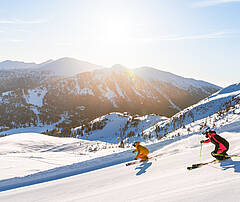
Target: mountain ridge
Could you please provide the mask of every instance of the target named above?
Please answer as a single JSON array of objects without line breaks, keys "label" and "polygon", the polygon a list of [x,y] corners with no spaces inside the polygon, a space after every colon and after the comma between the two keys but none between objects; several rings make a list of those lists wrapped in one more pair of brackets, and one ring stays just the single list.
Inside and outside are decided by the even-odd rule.
[{"label": "mountain ridge", "polygon": [[[45,70],[43,78],[37,71],[26,74],[26,78],[22,76],[20,80],[28,81],[27,78],[31,78],[35,75],[37,79],[31,79],[31,84],[23,83],[21,87],[16,83],[17,88],[9,91],[3,91],[0,95],[0,105],[2,124],[1,128],[11,128],[50,125],[57,125],[54,127],[73,127],[79,125],[85,121],[88,121],[108,113],[115,111],[144,115],[154,113],[169,117],[204,98],[221,89],[220,87],[214,88],[216,86],[206,83],[202,87],[196,79],[194,84],[191,80],[182,78],[179,82],[175,79],[174,83],[168,82],[162,82],[160,79],[156,80],[150,80],[145,78],[131,70],[121,67],[118,68],[107,68],[84,72],[68,77],[54,77]],[[149,74],[156,75],[157,69],[152,69]],[[184,80],[185,84],[191,83],[181,88],[179,87]],[[35,80],[39,82],[34,84]],[[16,77],[20,74],[17,72]],[[7,82],[11,83],[11,79]]]}]

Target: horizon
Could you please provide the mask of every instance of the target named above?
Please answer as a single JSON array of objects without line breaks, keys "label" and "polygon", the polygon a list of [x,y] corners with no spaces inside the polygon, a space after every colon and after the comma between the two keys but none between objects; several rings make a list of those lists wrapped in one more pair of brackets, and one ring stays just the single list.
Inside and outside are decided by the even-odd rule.
[{"label": "horizon", "polygon": [[[100,66],[104,69],[108,69],[112,68],[117,65],[119,65],[127,69],[129,69],[129,71],[131,71],[139,68],[143,68],[147,67],[148,68],[152,68],[160,71],[165,72],[178,76],[188,79],[192,79],[200,81],[202,81],[218,86],[222,88],[225,88],[231,85],[239,83],[240,82],[237,82],[230,84],[226,86],[221,86],[215,83],[213,83],[209,81],[201,79],[198,79],[194,77],[189,77],[180,75],[173,72],[167,71],[169,70],[164,70],[157,67],[147,66],[129,67],[125,66],[127,65],[120,64],[116,64],[118,63],[111,65],[113,66],[106,67],[108,66],[104,66],[97,64],[95,64],[89,61],[85,61],[77,59],[78,58],[68,57],[64,57],[53,60],[55,59],[50,59],[43,61],[39,63],[38,63],[34,61],[24,61],[12,60],[8,60],[0,61],[0,63],[8,61],[13,62],[22,62],[26,64],[31,64],[31,63],[35,65],[39,65],[49,61],[52,62],[59,61],[57,60],[65,59],[65,58],[77,60],[81,62],[86,62],[95,65]],[[30,68],[32,67],[27,67]]]},{"label": "horizon", "polygon": [[121,64],[129,68],[135,68],[146,66],[169,72],[187,78],[192,78],[209,82],[219,86],[224,87],[239,82],[240,71],[239,67],[240,37],[240,0],[184,0],[180,2],[176,0],[170,2],[135,0],[130,2],[125,0],[117,0],[113,2],[109,0],[96,1],[76,0],[69,2],[62,0],[32,2],[28,0],[16,1],[10,1],[1,0],[0,19],[0,61],[8,60],[41,63],[51,59],[55,60],[65,57],[73,58],[106,67],[111,67],[115,64]]}]

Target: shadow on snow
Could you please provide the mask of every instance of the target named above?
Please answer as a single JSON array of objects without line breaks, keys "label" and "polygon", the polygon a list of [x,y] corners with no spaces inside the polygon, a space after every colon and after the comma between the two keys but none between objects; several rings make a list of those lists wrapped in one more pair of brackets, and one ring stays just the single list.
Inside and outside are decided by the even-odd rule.
[{"label": "shadow on snow", "polygon": [[228,159],[224,161],[220,161],[220,166],[221,166],[223,170],[231,169],[231,168],[235,170],[233,171],[239,173],[240,171],[240,161],[233,161],[232,159]]},{"label": "shadow on snow", "polygon": [[135,168],[135,170],[139,169],[139,172],[135,175],[143,175],[141,174],[146,173],[146,171],[152,164],[152,162],[145,162],[147,163],[142,163],[142,164]]}]

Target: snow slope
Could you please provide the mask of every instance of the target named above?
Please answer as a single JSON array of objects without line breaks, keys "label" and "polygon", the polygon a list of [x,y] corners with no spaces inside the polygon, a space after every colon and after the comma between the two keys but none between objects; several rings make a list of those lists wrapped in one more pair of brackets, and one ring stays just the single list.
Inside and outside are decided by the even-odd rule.
[{"label": "snow slope", "polygon": [[[80,201],[173,201],[183,202],[202,201],[213,201],[217,202],[226,201],[239,201],[240,169],[240,162],[238,158],[233,158],[216,164],[212,164],[192,171],[189,171],[185,168],[193,163],[212,160],[209,153],[213,150],[213,145],[204,145],[202,158],[200,159],[199,152],[200,148],[199,143],[201,136],[195,134],[163,146],[158,144],[159,149],[154,152],[160,155],[157,159],[149,162],[126,167],[122,158],[116,158],[121,157],[120,153],[116,156],[115,163],[111,167],[98,165],[107,163],[107,157],[85,162],[68,166],[64,168],[58,168],[44,172],[21,178],[9,179],[4,181],[0,181],[0,188],[2,191],[4,186],[8,185],[10,190],[1,193],[0,198],[1,201]],[[240,134],[238,125],[235,132],[222,132],[220,135],[226,138],[230,143],[230,148],[229,153],[238,153],[240,150]],[[32,186],[27,186],[29,178],[35,179]],[[17,181],[22,188],[12,190]],[[38,180],[45,178],[45,181]]]},{"label": "snow slope", "polygon": [[[142,133],[142,131],[150,127],[159,122],[162,122],[167,120],[167,118],[163,116],[159,116],[154,114],[142,116],[133,116],[126,113],[125,114],[123,113],[113,112],[106,115],[100,117],[90,122],[90,126],[97,122],[104,122],[104,126],[103,128],[88,132],[83,131],[83,132],[82,136],[78,134],[78,138],[82,139],[107,142],[116,144],[120,142],[121,137],[120,139],[122,133],[125,127],[124,136],[123,134],[124,143],[129,144],[131,144],[136,141],[144,141],[144,137],[142,136],[136,137],[137,135]],[[127,135],[130,131],[134,131],[135,135],[134,137],[127,137]],[[72,134],[73,133],[79,129],[81,129],[82,126],[75,128],[72,130]]]},{"label": "snow slope", "polygon": [[[20,134],[16,134],[0,138],[0,158],[2,159],[0,167],[1,177],[0,175],[0,180],[6,179],[14,177],[20,177],[47,170],[52,169],[58,167],[64,166],[98,157],[100,155],[105,155],[104,151],[107,149],[108,154],[118,149],[111,149],[115,145],[95,141],[79,140],[75,138],[58,138],[35,133],[22,133]],[[95,148],[99,151],[98,153],[90,152]]]},{"label": "snow slope", "polygon": [[[21,175],[17,173],[18,169],[27,170],[30,166],[32,170],[38,168],[37,164],[24,161],[12,176],[7,176],[7,170],[14,166],[17,161],[13,158],[5,164],[1,164],[0,171],[3,176],[0,181],[0,201],[16,201],[20,202],[31,201],[85,201],[89,202],[102,201],[106,202],[139,201],[196,202],[205,202],[240,201],[239,189],[240,183],[240,158],[236,157],[223,161],[210,164],[194,170],[188,171],[186,167],[199,162],[207,162],[213,159],[210,154],[214,149],[214,145],[210,143],[203,145],[201,157],[200,140],[205,139],[199,132],[202,123],[213,124],[216,132],[230,142],[229,154],[240,154],[240,105],[237,101],[238,95],[238,84],[224,90],[203,101],[204,107],[198,113],[205,112],[205,117],[186,124],[185,128],[180,128],[166,135],[159,142],[145,142],[150,151],[150,156],[157,156],[155,159],[127,167],[124,164],[134,158],[131,147],[123,149],[118,148],[111,144],[107,143],[65,138],[60,139],[37,134],[19,134],[0,138],[0,157],[5,160],[11,155],[28,155],[28,160],[40,159],[39,153],[48,155],[48,157],[54,153],[59,154],[59,159],[54,155],[53,160],[58,159],[63,165],[55,165],[51,168],[45,165],[42,169]],[[233,100],[230,107],[219,116],[217,112],[212,114],[211,105],[207,104],[214,98],[214,104],[218,103],[216,97],[219,96],[220,106],[222,106],[220,94],[224,94],[225,101]],[[69,160],[70,153],[77,149],[74,160]],[[51,158],[45,158],[44,162],[51,163]],[[70,163],[64,163],[67,158]],[[153,132],[150,127],[149,133]],[[181,134],[176,137],[176,133]]]},{"label": "snow slope", "polygon": [[148,79],[150,81],[159,81],[167,83],[171,83],[171,84],[176,86],[182,89],[186,89],[184,90],[190,89],[194,87],[199,86],[207,91],[208,88],[213,88],[220,89],[220,87],[209,83],[204,81],[192,79],[193,78],[185,78],[168,72],[162,71],[149,67],[142,67],[140,68],[135,69],[135,70],[136,73],[144,78]]},{"label": "snow slope", "polygon": [[[166,130],[161,130],[159,134],[163,135],[167,132],[168,133],[175,131],[175,133],[181,133],[181,129],[185,128],[186,130],[189,129],[190,131],[194,130],[192,126],[195,122],[202,125],[207,123],[211,127],[217,130],[214,125],[218,121],[223,121],[222,126],[229,119],[227,118],[236,117],[230,114],[235,114],[239,115],[240,109],[239,105],[240,101],[240,84],[238,83],[229,86],[208,97],[193,105],[181,111],[170,118],[164,122],[158,122],[158,126],[162,127]],[[149,134],[153,133],[156,128],[156,125],[144,131],[145,134]]]},{"label": "snow slope", "polygon": [[[122,150],[116,148],[104,149],[94,153],[92,157],[88,156],[91,153],[86,151],[86,156],[84,160],[80,158],[81,154],[76,155],[80,160],[69,165],[55,165],[55,168],[35,172],[29,175],[14,177],[10,177],[0,180],[0,191],[5,191],[0,194],[0,200],[5,201],[44,201],[178,201],[183,201],[187,202],[194,201],[239,201],[238,187],[240,184],[240,159],[236,157],[219,163],[209,165],[189,172],[186,167],[194,163],[205,162],[212,160],[210,153],[215,147],[211,144],[204,144],[203,148],[202,157],[200,157],[200,140],[204,138],[197,132],[191,132],[181,129],[182,136],[171,138],[170,134],[157,143],[147,145],[152,155],[158,155],[157,159],[148,162],[126,167],[124,164],[134,158],[131,148]],[[230,110],[227,115],[228,121],[219,119],[216,123],[216,128],[218,133],[230,142],[229,154],[240,154],[240,118],[239,113],[232,114]],[[28,148],[27,145],[31,145],[31,139],[38,139],[41,143],[35,147],[43,153],[47,151],[39,145],[44,145],[45,136],[36,138],[31,133],[30,136],[24,133],[26,139],[20,139],[27,144],[25,150],[16,149],[14,152],[31,152],[32,159],[39,157],[38,154],[33,152],[32,147]],[[6,149],[2,147],[1,158],[12,153],[7,148],[16,148],[16,145],[12,145],[15,141],[19,143],[17,136],[20,138],[20,134],[1,138],[2,145],[6,145]],[[61,146],[54,152],[58,153],[62,149],[66,151],[72,151],[65,148],[77,148],[71,143],[79,140],[51,138],[55,145],[57,141],[65,141],[64,148]],[[192,123],[193,131],[197,131],[202,120]],[[45,158],[45,162],[51,162],[50,159]],[[47,149],[53,153],[54,149]],[[15,163],[15,158],[11,160]],[[59,159],[64,158],[61,155]]]}]

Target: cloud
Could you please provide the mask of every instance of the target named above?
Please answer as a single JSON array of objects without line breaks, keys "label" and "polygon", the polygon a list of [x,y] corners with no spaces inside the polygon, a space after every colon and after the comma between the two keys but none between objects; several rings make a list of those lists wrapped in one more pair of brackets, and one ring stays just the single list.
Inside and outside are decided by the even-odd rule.
[{"label": "cloud", "polygon": [[30,30],[20,29],[16,29],[15,32],[19,32],[28,33],[32,33],[34,32]]},{"label": "cloud", "polygon": [[70,42],[59,42],[55,44],[58,46],[70,46],[74,45]]},{"label": "cloud", "polygon": [[44,23],[47,21],[43,20],[21,20],[17,19],[13,20],[1,20],[0,18],[0,24],[37,24]]},{"label": "cloud", "polygon": [[188,40],[192,40],[209,39],[218,39],[222,38],[231,37],[240,33],[240,32],[236,31],[224,31],[220,32],[204,34],[189,35],[179,36],[162,36],[150,38],[143,38],[143,40],[148,41],[173,41]]},{"label": "cloud", "polygon": [[24,42],[24,40],[16,39],[11,39],[7,41],[14,43],[19,43]]},{"label": "cloud", "polygon": [[23,43],[24,41],[25,40],[17,39],[7,39],[5,40],[0,40],[0,43]]},{"label": "cloud", "polygon": [[157,40],[171,40],[169,41],[173,40],[171,41],[183,40],[187,40],[202,39],[211,39],[222,38],[226,36],[226,33],[224,32],[219,32],[215,33],[205,34],[195,35],[181,36],[169,37],[161,38],[161,37]]},{"label": "cloud", "polygon": [[203,7],[216,6],[216,5],[229,3],[240,2],[240,0],[203,0],[205,1],[201,1],[194,3],[193,2],[193,7]]}]

